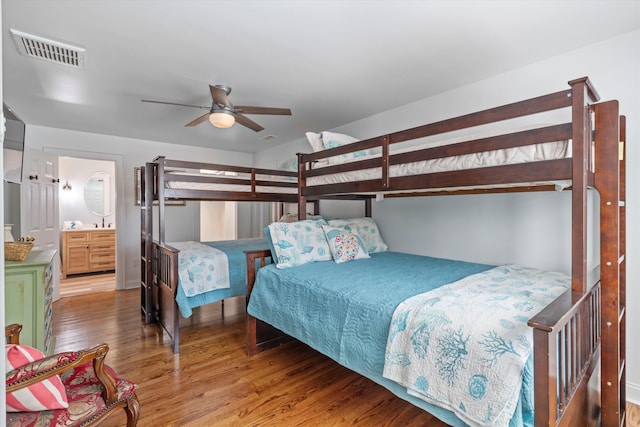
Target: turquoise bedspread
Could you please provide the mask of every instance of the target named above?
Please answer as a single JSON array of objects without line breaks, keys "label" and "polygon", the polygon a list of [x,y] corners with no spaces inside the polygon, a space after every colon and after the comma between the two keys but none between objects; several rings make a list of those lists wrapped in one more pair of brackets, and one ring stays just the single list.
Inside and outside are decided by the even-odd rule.
[{"label": "turquoise bedspread", "polygon": [[250,250],[259,250],[268,248],[265,238],[257,238],[253,239],[242,239],[225,241],[205,242],[201,243],[218,249],[222,251],[227,255],[229,263],[229,270],[230,288],[219,289],[193,296],[187,297],[179,280],[179,285],[177,290],[176,301],[182,316],[188,319],[192,314],[192,309],[200,306],[236,296],[245,296],[247,292],[246,267],[246,257],[243,251]]},{"label": "turquoise bedspread", "polygon": [[[249,313],[307,344],[341,364],[377,382],[411,403],[428,411],[450,425],[465,426],[452,412],[435,406],[407,394],[406,389],[382,376],[389,327],[395,307],[409,297],[434,289],[472,274],[488,270],[491,266],[392,252],[373,253],[370,258],[338,264],[331,261],[311,263],[289,269],[277,269],[272,264],[259,270],[248,308]],[[525,368],[524,398],[520,399],[516,414],[511,423],[512,427],[527,425],[532,422],[530,405],[533,387],[532,364],[530,359]]]}]

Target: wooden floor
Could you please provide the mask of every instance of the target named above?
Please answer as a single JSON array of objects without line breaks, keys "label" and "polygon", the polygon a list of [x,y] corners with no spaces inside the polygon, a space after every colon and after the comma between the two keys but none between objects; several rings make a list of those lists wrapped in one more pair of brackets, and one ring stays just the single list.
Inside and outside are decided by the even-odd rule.
[{"label": "wooden floor", "polygon": [[115,272],[110,273],[98,274],[86,274],[69,276],[65,279],[60,279],[60,294],[61,298],[111,290],[115,290]]},{"label": "wooden floor", "polygon": [[[226,300],[223,315],[219,302],[198,310],[191,319],[183,319],[181,330],[181,353],[174,355],[167,337],[154,325],[144,325],[139,310],[139,290],[94,293],[60,299],[54,305],[53,320],[57,351],[85,348],[105,341],[111,347],[106,360],[121,376],[137,383],[141,410],[140,426],[335,426],[348,425],[371,426],[419,426],[442,427],[446,426],[422,410],[396,397],[385,389],[299,343],[295,343],[248,358],[245,354],[244,298]],[[124,425],[124,412],[115,417],[104,425]]]}]

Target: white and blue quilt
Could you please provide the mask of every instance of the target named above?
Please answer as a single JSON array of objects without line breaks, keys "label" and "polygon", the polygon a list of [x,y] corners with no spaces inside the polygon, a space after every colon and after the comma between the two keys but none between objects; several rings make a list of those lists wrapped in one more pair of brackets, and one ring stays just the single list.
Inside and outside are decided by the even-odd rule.
[{"label": "white and blue quilt", "polygon": [[178,273],[182,288],[187,296],[193,296],[210,291],[218,289],[230,288],[229,273],[229,268],[227,255],[222,251],[195,241],[187,241],[185,242],[174,242],[169,244],[180,251],[178,263]]},{"label": "white and blue quilt", "polygon": [[[207,276],[209,271],[207,265],[209,261],[203,261],[202,265],[196,268],[200,271],[192,270],[192,274],[184,271],[179,276],[179,285],[176,291],[176,302],[183,317],[187,318],[191,316],[194,308],[232,297],[245,296],[247,292],[246,268],[246,257],[244,252],[250,250],[266,249],[268,246],[265,238],[250,238],[225,241],[205,242],[190,242],[197,245],[184,244],[188,242],[176,243],[168,243],[177,249],[193,246],[197,252],[201,249],[200,245],[208,249],[213,248],[224,253],[227,260],[225,269],[229,286],[217,288],[209,291],[199,292],[200,288],[199,280],[195,276]],[[179,263],[188,262],[188,250],[182,251],[179,256]],[[191,295],[187,295],[190,285],[184,286],[186,281],[193,281],[192,286],[196,288]],[[199,264],[197,254],[192,262]]]},{"label": "white and blue quilt", "polygon": [[455,282],[407,299],[395,309],[389,331],[383,376],[407,388],[408,393],[427,402],[451,410],[469,426],[508,426],[519,401],[526,364],[532,352],[532,331],[526,322],[570,287],[570,278],[564,274],[508,265],[493,268],[464,278]]}]

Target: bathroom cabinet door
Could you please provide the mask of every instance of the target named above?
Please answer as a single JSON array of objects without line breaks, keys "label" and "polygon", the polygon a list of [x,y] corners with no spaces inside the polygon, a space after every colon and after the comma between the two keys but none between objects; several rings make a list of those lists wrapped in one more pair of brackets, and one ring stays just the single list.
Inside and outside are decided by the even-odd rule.
[{"label": "bathroom cabinet door", "polygon": [[64,231],[62,241],[62,267],[63,279],[68,275],[85,273],[89,271],[90,261],[89,232],[85,231]]}]

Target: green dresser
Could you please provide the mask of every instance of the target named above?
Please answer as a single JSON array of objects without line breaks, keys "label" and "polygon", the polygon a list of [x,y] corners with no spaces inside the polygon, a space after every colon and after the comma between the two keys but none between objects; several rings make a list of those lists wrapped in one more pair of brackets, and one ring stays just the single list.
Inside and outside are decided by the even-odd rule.
[{"label": "green dresser", "polygon": [[29,345],[42,351],[46,354],[54,353],[55,342],[52,326],[53,280],[53,261],[56,250],[32,251],[24,262],[12,261],[5,261],[5,324],[18,323],[24,325],[19,339],[22,344]]}]

